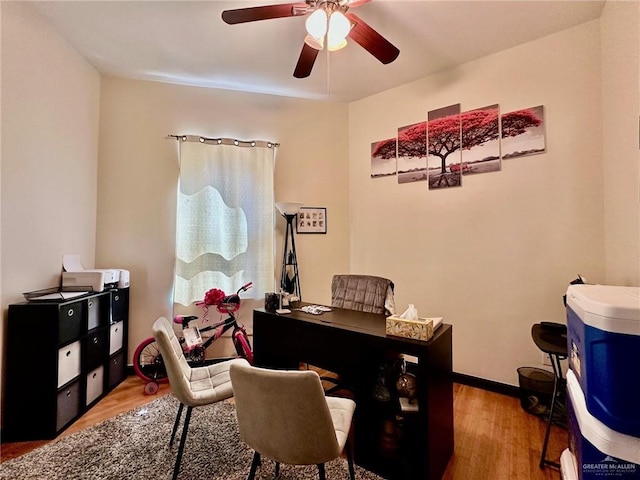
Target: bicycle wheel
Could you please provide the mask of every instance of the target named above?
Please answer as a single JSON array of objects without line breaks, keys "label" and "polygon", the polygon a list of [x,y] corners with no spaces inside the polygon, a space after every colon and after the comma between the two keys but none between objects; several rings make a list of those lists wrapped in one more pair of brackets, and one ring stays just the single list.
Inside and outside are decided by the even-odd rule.
[{"label": "bicycle wheel", "polygon": [[155,340],[152,336],[142,341],[135,351],[133,358],[133,365],[135,373],[146,382],[167,383],[168,379],[164,363]]},{"label": "bicycle wheel", "polygon": [[233,342],[236,349],[237,354],[242,357],[246,359],[253,366],[253,354],[248,336],[244,329],[238,328],[233,334]]}]

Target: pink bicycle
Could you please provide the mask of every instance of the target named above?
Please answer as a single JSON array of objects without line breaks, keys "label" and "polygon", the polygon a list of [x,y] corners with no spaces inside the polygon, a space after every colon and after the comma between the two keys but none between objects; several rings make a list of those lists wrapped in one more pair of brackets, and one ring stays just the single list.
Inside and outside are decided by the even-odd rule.
[{"label": "pink bicycle", "polygon": [[[205,350],[228,330],[233,329],[231,336],[237,355],[246,359],[253,365],[253,353],[249,339],[244,327],[237,322],[235,313],[240,307],[241,302],[239,294],[252,287],[252,282],[243,285],[235,294],[226,296],[222,291],[215,289],[210,290],[206,295],[213,294],[217,297],[213,303],[197,302],[205,311],[204,319],[208,319],[208,308],[215,305],[218,312],[229,315],[228,317],[218,322],[198,329],[199,334],[214,331],[212,335],[208,336],[202,343],[189,347],[185,338],[184,334],[177,334],[187,361],[191,366],[203,366],[206,362]],[[145,394],[155,394],[158,390],[159,384],[168,382],[166,368],[154,337],[149,337],[141,342],[134,352],[133,361],[134,372],[145,382]],[[183,333],[188,328],[191,321],[198,320],[197,316],[176,315],[173,322],[181,325]]]}]

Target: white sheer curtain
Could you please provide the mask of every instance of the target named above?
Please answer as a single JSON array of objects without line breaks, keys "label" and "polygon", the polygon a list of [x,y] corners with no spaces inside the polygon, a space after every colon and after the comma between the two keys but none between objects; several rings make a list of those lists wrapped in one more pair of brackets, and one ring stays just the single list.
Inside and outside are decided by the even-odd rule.
[{"label": "white sheer curtain", "polygon": [[241,142],[239,147],[231,141],[219,144],[215,141],[199,141],[196,136],[194,140],[180,140],[180,183],[178,192],[176,265],[174,302],[185,305],[202,300],[206,291],[215,287],[229,294],[233,293],[244,284],[253,281],[254,287],[245,294],[255,298],[274,288],[274,207],[273,176],[275,161],[275,145],[264,142]]}]

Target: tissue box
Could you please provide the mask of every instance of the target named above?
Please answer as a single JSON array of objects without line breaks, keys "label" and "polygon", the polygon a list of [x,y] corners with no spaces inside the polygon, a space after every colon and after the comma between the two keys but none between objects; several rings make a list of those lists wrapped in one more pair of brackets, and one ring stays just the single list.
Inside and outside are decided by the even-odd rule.
[{"label": "tissue box", "polygon": [[386,318],[386,334],[389,335],[425,341],[430,340],[433,335],[434,327],[434,322],[432,318],[418,318],[418,320],[412,320],[404,319],[393,315]]}]

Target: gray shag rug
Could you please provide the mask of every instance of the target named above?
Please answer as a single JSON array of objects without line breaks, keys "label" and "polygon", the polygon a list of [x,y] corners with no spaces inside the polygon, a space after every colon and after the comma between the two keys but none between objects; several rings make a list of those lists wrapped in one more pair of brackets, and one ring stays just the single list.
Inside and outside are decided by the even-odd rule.
[{"label": "gray shag rug", "polygon": [[[26,479],[40,480],[115,479],[157,480],[171,478],[179,444],[180,428],[172,448],[168,444],[178,406],[178,400],[171,394],[159,398],[146,405],[71,435],[63,437],[18,458],[0,464],[0,478],[9,480]],[[219,403],[193,409],[179,477],[180,480],[244,480],[249,472],[253,451],[240,439],[233,405],[227,402]],[[299,466],[281,465],[278,480],[305,480],[318,478],[317,466]],[[327,480],[349,479],[347,463],[345,459],[336,459],[326,464]],[[275,462],[264,458],[256,478],[262,480],[273,479],[275,474]],[[383,480],[378,476],[356,465],[356,480]]]}]

